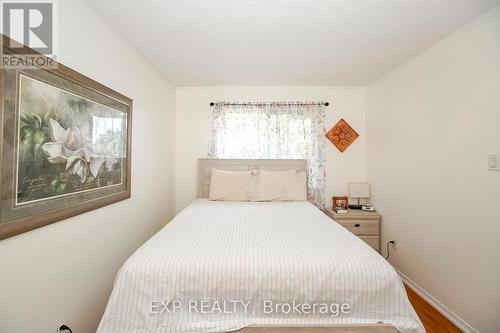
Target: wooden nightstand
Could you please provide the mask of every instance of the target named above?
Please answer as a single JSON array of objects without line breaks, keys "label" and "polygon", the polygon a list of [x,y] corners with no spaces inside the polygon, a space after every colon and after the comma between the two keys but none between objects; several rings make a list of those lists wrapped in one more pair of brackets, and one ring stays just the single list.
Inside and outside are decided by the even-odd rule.
[{"label": "wooden nightstand", "polygon": [[381,216],[375,212],[368,212],[360,210],[348,210],[348,214],[339,214],[334,212],[332,208],[326,208],[324,211],[329,217],[350,231],[380,253],[380,220]]}]

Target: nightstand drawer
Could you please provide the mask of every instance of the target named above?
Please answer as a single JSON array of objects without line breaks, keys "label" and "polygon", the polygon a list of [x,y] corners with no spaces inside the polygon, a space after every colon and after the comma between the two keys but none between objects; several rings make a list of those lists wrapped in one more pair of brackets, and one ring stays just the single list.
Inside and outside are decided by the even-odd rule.
[{"label": "nightstand drawer", "polygon": [[338,219],[338,217],[335,221],[347,229],[351,232],[356,235],[368,235],[379,236],[379,219],[362,219],[364,220],[358,219]]},{"label": "nightstand drawer", "polygon": [[358,237],[374,249],[379,252],[380,250],[379,243],[380,245],[379,237],[377,236],[360,236]]}]

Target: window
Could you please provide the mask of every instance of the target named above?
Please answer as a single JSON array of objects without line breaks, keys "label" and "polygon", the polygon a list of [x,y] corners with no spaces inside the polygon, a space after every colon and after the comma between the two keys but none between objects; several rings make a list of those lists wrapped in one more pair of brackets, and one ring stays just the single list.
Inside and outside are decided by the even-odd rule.
[{"label": "window", "polygon": [[324,166],[323,139],[325,132],[323,123],[325,115],[323,107],[318,103],[247,103],[243,104],[225,103],[217,103],[214,109],[212,128],[212,138],[209,149],[209,158],[243,158],[266,159],[308,159],[310,199],[321,207],[325,206],[323,196],[325,176]]}]

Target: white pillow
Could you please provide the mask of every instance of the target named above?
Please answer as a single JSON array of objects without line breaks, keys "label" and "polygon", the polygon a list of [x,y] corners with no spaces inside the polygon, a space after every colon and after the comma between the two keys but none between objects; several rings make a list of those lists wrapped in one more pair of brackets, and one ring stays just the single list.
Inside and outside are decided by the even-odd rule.
[{"label": "white pillow", "polygon": [[305,171],[301,171],[294,174],[288,175],[287,192],[287,201],[307,201],[307,177]]},{"label": "white pillow", "polygon": [[209,200],[232,201],[248,201],[248,190],[250,182],[250,178],[252,177],[251,171],[229,171],[216,169],[212,169],[210,187],[209,196]]},{"label": "white pillow", "polygon": [[250,201],[274,201],[285,200],[286,196],[286,191],[285,187],[286,181],[284,178],[287,173],[291,174],[295,173],[295,170],[278,171],[259,169],[256,175],[252,177],[248,193],[248,197]]},{"label": "white pillow", "polygon": [[300,172],[298,173],[294,170],[276,171],[260,169],[256,176],[252,177],[248,195],[250,201],[303,201],[307,200],[307,191],[306,176],[305,172]]}]

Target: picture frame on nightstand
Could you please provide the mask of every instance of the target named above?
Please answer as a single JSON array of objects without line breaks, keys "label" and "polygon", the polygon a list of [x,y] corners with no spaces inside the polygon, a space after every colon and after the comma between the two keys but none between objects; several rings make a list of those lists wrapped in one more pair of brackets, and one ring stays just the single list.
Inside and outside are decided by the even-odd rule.
[{"label": "picture frame on nightstand", "polygon": [[348,209],[348,197],[346,196],[333,196],[332,199],[332,207],[333,209],[340,208],[346,210]]}]

